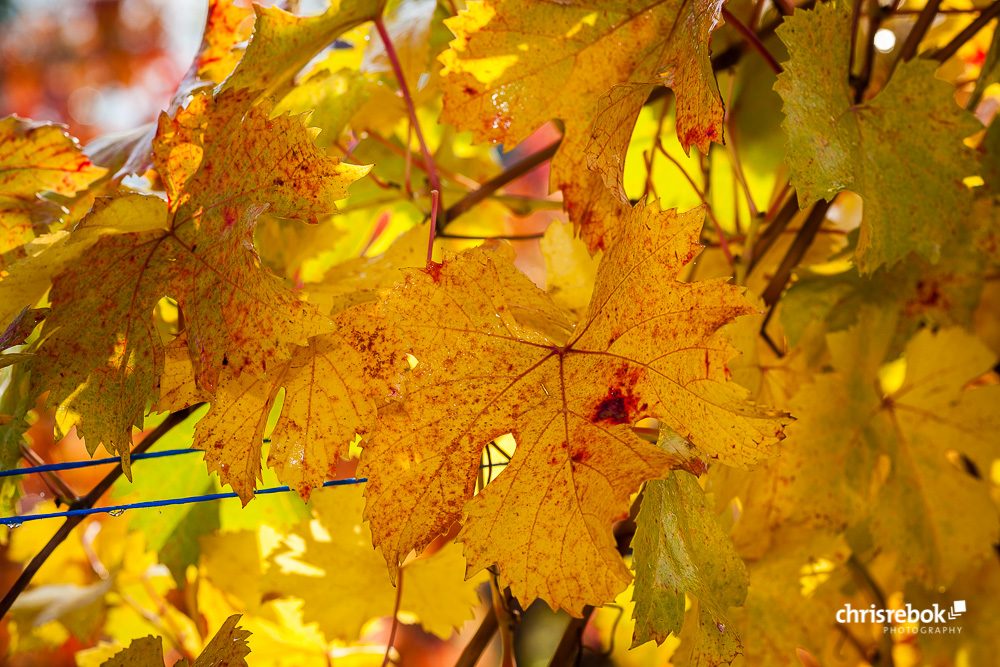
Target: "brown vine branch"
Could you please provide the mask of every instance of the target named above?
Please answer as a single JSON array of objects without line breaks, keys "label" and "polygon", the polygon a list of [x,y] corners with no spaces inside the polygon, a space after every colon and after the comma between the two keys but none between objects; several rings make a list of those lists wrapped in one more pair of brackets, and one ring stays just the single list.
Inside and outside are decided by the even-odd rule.
[{"label": "brown vine branch", "polygon": [[[42,479],[59,501],[67,505],[71,505],[80,499],[77,495],[62,478],[59,474],[53,471],[41,473]],[[23,440],[21,443],[21,452],[24,459],[28,462],[30,466],[40,466],[45,463]]]},{"label": "brown vine branch", "polygon": [[541,150],[531,154],[511,165],[502,172],[462,198],[447,209],[438,219],[438,232],[442,232],[445,225],[467,212],[473,207],[508,184],[535,169],[553,157],[561,144],[561,138]]},{"label": "brown vine branch", "polygon": [[985,9],[981,11],[980,15],[962,31],[952,39],[949,43],[933,54],[932,58],[942,63],[950,58],[967,42],[973,37],[991,21],[1000,14],[1000,0],[998,0]]},{"label": "brown vine branch", "polygon": [[544,232],[537,232],[539,233],[523,234],[486,236],[476,235],[468,235],[445,233],[436,234],[438,238],[456,239],[465,240],[498,240],[519,241],[540,239],[544,236]]},{"label": "brown vine branch", "polygon": [[764,325],[773,311],[773,306],[787,285],[794,267],[798,265],[813,241],[826,216],[830,203],[824,200],[819,200],[813,207],[774,275],[762,294],[761,298],[770,309]]},{"label": "brown vine branch", "polygon": [[[84,519],[83,515],[69,516],[59,529],[21,573],[11,588],[0,602],[0,617],[4,616],[18,597],[27,587],[36,573],[54,551]],[[171,430],[204,404],[199,403],[170,414],[166,419],[151,432],[132,450],[133,454],[143,453]],[[105,476],[88,494],[72,505],[71,509],[90,509],[123,473],[120,465]]]},{"label": "brown vine branch", "polygon": [[928,0],[926,5],[920,13],[914,26],[908,35],[900,52],[899,58],[897,62],[907,62],[915,56],[920,42],[923,38],[930,27],[939,8],[941,0]]},{"label": "brown vine branch", "polygon": [[485,650],[492,640],[499,627],[497,617],[491,604],[476,632],[463,650],[453,667],[475,667]]},{"label": "brown vine branch", "polygon": [[582,650],[581,641],[583,633],[595,608],[587,604],[583,610],[582,618],[571,618],[549,663],[549,667],[569,667],[575,663],[578,652]]},{"label": "brown vine branch", "polygon": [[777,212],[773,219],[763,232],[759,235],[752,247],[752,255],[749,259],[747,274],[751,273],[776,240],[777,240],[799,210],[796,192],[792,191],[789,197]]}]

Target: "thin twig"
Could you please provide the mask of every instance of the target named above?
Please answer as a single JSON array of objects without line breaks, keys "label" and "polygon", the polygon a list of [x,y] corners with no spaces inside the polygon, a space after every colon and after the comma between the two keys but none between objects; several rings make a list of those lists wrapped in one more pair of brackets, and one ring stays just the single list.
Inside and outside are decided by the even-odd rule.
[{"label": "thin twig", "polygon": [[855,53],[857,46],[857,35],[859,28],[861,11],[865,0],[855,0],[853,4],[850,33],[850,44],[848,73],[850,76],[853,72],[855,61]]},{"label": "thin twig", "polygon": [[[11,588],[0,602],[0,617],[4,616],[18,597],[27,587],[36,573],[54,551],[69,535],[73,529],[83,521],[85,515],[70,516],[22,572]],[[204,404],[199,403],[171,414],[139,443],[133,450],[133,454],[143,453],[171,430]],[[123,473],[120,465],[105,476],[88,494],[72,505],[72,509],[91,508]]]},{"label": "thin twig", "polygon": [[758,36],[738,19],[729,12],[727,8],[722,7],[722,15],[726,23],[732,25],[744,38],[750,46],[760,54],[771,69],[777,74],[783,73],[783,68],[763,44]]},{"label": "thin twig", "polygon": [[861,103],[870,84],[873,71],[876,52],[874,41],[874,37],[877,33],[883,19],[883,13],[878,2],[871,2],[869,6],[868,27],[868,37],[865,48],[865,60],[860,73],[854,81],[854,103]]},{"label": "thin twig", "polygon": [[488,235],[472,235],[454,234],[445,232],[436,234],[437,238],[468,240],[490,240],[495,239],[499,240],[516,241],[534,240],[544,237],[544,232],[540,232],[527,234],[499,235],[492,236]]},{"label": "thin twig", "polygon": [[514,632],[519,622],[519,618],[512,612],[506,593],[500,586],[497,572],[493,566],[489,569],[492,599],[492,606],[497,619],[499,632],[501,639],[501,667],[515,667],[514,648]]},{"label": "thin twig", "polygon": [[979,16],[945,46],[933,54],[933,58],[940,62],[944,62],[954,55],[963,45],[971,39],[993,19],[1000,15],[1000,0],[998,0],[982,11]]},{"label": "thin twig", "polygon": [[793,14],[796,7],[792,0],[774,0],[773,4],[778,11],[784,16],[790,16]]},{"label": "thin twig", "polygon": [[396,585],[397,589],[393,614],[393,619],[382,667],[387,667],[390,660],[390,656],[399,622],[399,616],[403,587],[405,568],[399,568]]},{"label": "thin twig", "polygon": [[[53,471],[42,473],[41,477],[47,486],[53,493],[60,502],[69,505],[79,500],[79,496],[71,489],[66,481],[57,473]],[[21,443],[21,452],[23,457],[33,466],[41,466],[45,462],[23,440]]]},{"label": "thin twig", "polygon": [[[797,213],[799,209],[796,193],[792,192],[781,208],[773,207],[768,215],[777,210],[777,212],[762,233],[758,236],[751,249],[750,256],[746,258],[748,262],[747,274],[751,273]],[[766,217],[764,222],[768,222]]]}]

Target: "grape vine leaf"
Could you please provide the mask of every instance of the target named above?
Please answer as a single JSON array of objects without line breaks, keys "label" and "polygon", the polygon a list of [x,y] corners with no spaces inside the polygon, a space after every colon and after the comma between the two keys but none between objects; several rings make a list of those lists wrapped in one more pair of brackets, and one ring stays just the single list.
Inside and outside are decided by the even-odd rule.
[{"label": "grape vine leaf", "polygon": [[[247,109],[251,93],[241,91],[216,98],[198,94],[174,120],[162,115],[154,145],[155,163],[167,189],[167,206],[153,198],[126,197],[91,215],[101,216],[71,233],[65,245],[71,247],[75,236],[100,237],[88,248],[95,260],[70,264],[53,279],[51,314],[44,327],[36,387],[51,389],[49,403],[60,406],[62,431],[75,424],[92,453],[100,443],[122,455],[127,474],[132,425],[139,425],[163,364],[163,347],[152,320],[152,309],[162,296],[175,297],[185,317],[187,340],[199,385],[211,393],[221,372],[262,374],[291,355],[291,346],[332,327],[332,323],[260,265],[251,242],[256,217],[267,208],[277,215],[315,221],[317,214],[335,211],[333,201],[345,197],[347,185],[365,173],[368,168],[345,165],[314,148],[300,118],[270,117],[267,103]],[[103,236],[94,229],[111,228]]]},{"label": "grape vine leaf", "polygon": [[37,325],[47,317],[51,309],[45,308],[34,309],[26,306],[0,335],[0,351],[4,351],[14,346],[22,344],[31,334]]},{"label": "grape vine leaf", "polygon": [[844,564],[852,554],[843,537],[822,531],[807,531],[798,526],[789,526],[774,533],[771,549],[749,565],[750,583],[744,607],[733,611],[732,616],[743,637],[743,664],[782,667],[803,667],[796,648],[803,647],[818,657],[821,665],[857,665],[854,656],[845,657],[840,633],[830,631],[830,620],[847,601],[855,607],[866,607],[871,600],[862,593],[849,594],[857,588]]},{"label": "grape vine leaf", "polygon": [[723,529],[696,478],[685,471],[674,471],[667,479],[651,481],[645,488],[633,544],[633,568],[636,572],[633,647],[654,639],[660,645],[670,633],[679,634],[683,626],[686,593],[700,600],[702,611],[711,617],[710,634],[717,635],[719,626],[733,628],[725,614],[729,606],[742,606],[747,591],[748,575],[743,562],[730,539]]},{"label": "grape vine leaf", "polygon": [[220,87],[224,91],[251,89],[259,92],[258,100],[287,92],[291,80],[316,55],[342,33],[379,16],[387,0],[342,0],[332,3],[330,8],[319,16],[301,17],[277,7],[265,7],[254,5],[256,16],[254,31],[245,53],[233,72]]},{"label": "grape vine leaf", "polygon": [[873,98],[855,103],[848,81],[849,42],[838,38],[851,27],[851,13],[848,3],[822,3],[815,9],[795,13],[777,30],[791,56],[775,86],[784,103],[787,160],[800,205],[805,206],[821,198],[830,200],[841,190],[851,190],[863,197],[865,209],[856,255],[861,273],[870,273],[883,264],[893,265],[912,251],[935,263],[942,246],[957,233],[956,221],[964,221],[972,205],[972,195],[962,180],[980,173],[974,154],[962,141],[983,128],[973,115],[958,107],[953,99],[954,87],[933,77],[937,63],[923,59],[900,64],[887,86]]},{"label": "grape vine leaf", "polygon": [[973,336],[958,328],[920,331],[905,347],[905,379],[899,387],[889,385],[882,365],[897,324],[894,313],[864,309],[856,326],[828,337],[834,372],[821,374],[792,400],[792,413],[802,417],[788,429],[786,472],[790,480],[785,501],[796,505],[799,517],[840,527],[868,521],[877,546],[898,555],[900,571],[930,586],[948,585],[955,575],[990,553],[998,537],[997,512],[986,483],[949,462],[956,454],[966,457],[978,470],[987,470],[1000,451],[995,435],[1000,423],[995,407],[1000,399],[1000,385],[965,388],[968,383],[991,369],[997,358]]},{"label": "grape vine leaf", "polygon": [[[242,58],[243,50],[239,45],[247,39],[243,29],[244,23],[253,13],[250,9],[235,4],[233,0],[209,0],[201,44],[191,64],[171,98],[166,110],[167,115],[174,116],[188,103],[191,95],[206,90],[223,81]],[[95,163],[106,168],[113,173],[112,181],[119,181],[127,174],[141,174],[152,167],[152,143],[157,133],[157,122],[150,122],[126,132],[99,135],[86,145],[87,153]]]},{"label": "grape vine leaf", "polygon": [[[356,641],[365,623],[372,619],[392,615],[395,605],[396,591],[389,579],[383,559],[372,549],[371,534],[362,519],[364,499],[360,488],[353,486],[325,490],[313,496],[312,505],[316,518],[326,533],[320,540],[311,529],[307,520],[293,533],[305,543],[305,550],[294,559],[324,571],[322,576],[298,572],[288,564],[289,552],[270,556],[271,566],[264,585],[283,595],[303,599],[303,620],[317,623],[328,640]],[[464,560],[457,546],[451,544],[430,556],[409,562],[403,569],[401,611],[414,614],[424,628],[444,639],[450,637],[454,630],[473,617],[472,611],[480,600],[476,590],[479,580],[464,581]]]},{"label": "grape vine leaf", "polygon": [[[233,614],[226,620],[212,639],[195,661],[192,667],[234,667],[247,666],[246,657],[251,653],[247,641],[251,633],[241,628],[237,625],[242,616],[238,614]],[[174,667],[188,667],[189,663],[186,659],[182,659]]]},{"label": "grape vine leaf", "polygon": [[57,222],[61,216],[60,206],[40,195],[48,193],[69,197],[86,188],[104,175],[105,170],[94,165],[82,151],[76,141],[67,134],[64,128],[48,123],[38,123],[13,117],[0,120],[0,196],[0,268],[10,263],[7,254],[37,235],[35,230],[45,230],[48,224]]},{"label": "grape vine leaf", "polygon": [[210,473],[217,470],[223,483],[229,483],[245,504],[252,498],[257,479],[261,476],[261,452],[265,426],[280,387],[286,390],[281,412],[273,433],[268,463],[283,482],[295,488],[304,499],[308,499],[314,487],[320,486],[337,464],[338,458],[348,458],[350,445],[356,434],[367,436],[373,427],[377,405],[402,396],[403,373],[409,367],[390,326],[368,314],[372,308],[363,304],[335,316],[336,331],[310,338],[307,346],[296,347],[289,361],[274,365],[265,376],[225,371],[212,401],[212,407],[196,429],[194,447],[205,450]]},{"label": "grape vine leaf", "polygon": [[922,327],[940,328],[958,325],[971,328],[982,289],[982,260],[971,244],[953,244],[951,248],[944,246],[940,260],[935,265],[916,256],[892,268],[882,267],[868,276],[862,276],[855,266],[844,272],[835,274],[801,271],[782,298],[781,320],[790,344],[797,345],[807,328],[821,321],[829,332],[840,331],[855,323],[859,313],[866,304],[899,312],[898,332],[890,348],[897,351]]},{"label": "grape vine leaf", "polygon": [[[240,628],[237,624],[241,618],[241,614],[234,614],[228,618],[192,665],[187,659],[181,659],[173,667],[214,667],[218,666],[235,667],[247,667],[246,656],[251,653],[246,641],[250,633]],[[134,639],[129,646],[102,663],[100,667],[163,667],[164,661],[162,638],[151,636]]]},{"label": "grape vine leaf", "polygon": [[[412,549],[421,550],[460,519],[470,572],[497,562],[501,577],[524,605],[539,597],[579,615],[584,605],[611,601],[631,580],[612,539],[610,525],[628,514],[629,496],[643,480],[663,476],[676,467],[703,468],[697,455],[744,467],[770,455],[772,446],[781,436],[783,417],[745,404],[745,392],[729,381],[725,364],[734,351],[718,329],[738,316],[755,311],[737,288],[720,279],[685,285],[674,278],[696,254],[704,210],[663,212],[654,204],[635,206],[630,215],[631,230],[602,259],[589,312],[568,341],[553,340],[517,321],[513,305],[524,311],[561,314],[547,297],[498,254],[475,249],[446,257],[443,263],[404,272],[405,282],[380,296],[383,315],[394,320],[418,362],[407,385],[407,400],[379,411],[377,431],[363,450],[360,473],[368,477],[366,517],[392,571]],[[512,432],[518,446],[507,468],[473,499],[482,448],[494,438]],[[644,417],[656,416],[692,443],[673,453],[661,450],[632,433],[632,424]]]},{"label": "grape vine leaf", "polygon": [[134,639],[129,646],[102,663],[100,667],[162,667],[164,663],[162,637],[148,636]]},{"label": "grape vine leaf", "polygon": [[[639,111],[657,82],[672,89],[677,100],[677,134],[686,151],[693,144],[706,154],[712,141],[722,142],[723,107],[709,56],[709,35],[721,22],[722,0],[623,3],[619,0],[606,0],[579,6],[506,0],[470,4],[467,10],[445,22],[457,37],[442,56],[444,100],[442,120],[473,133],[476,140],[515,145],[553,117],[565,121],[565,137],[552,165],[551,188],[564,190],[564,204],[592,250],[609,247],[628,209],[621,202],[620,182],[627,146]],[[617,190],[614,196],[600,187],[601,179]],[[601,171],[601,178],[587,171],[589,166]]]},{"label": "grape vine leaf", "polygon": [[237,5],[231,0],[210,0],[201,47],[196,55],[191,69],[202,80],[219,83],[231,74],[243,56],[243,50],[236,47],[241,40],[241,27],[254,14],[250,9]]}]

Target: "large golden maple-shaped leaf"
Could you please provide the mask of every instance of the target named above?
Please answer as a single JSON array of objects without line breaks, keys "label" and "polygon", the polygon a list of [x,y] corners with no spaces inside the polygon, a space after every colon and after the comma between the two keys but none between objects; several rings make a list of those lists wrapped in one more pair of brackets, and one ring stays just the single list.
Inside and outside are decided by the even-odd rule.
[{"label": "large golden maple-shaped leaf", "polygon": [[[603,257],[588,315],[568,340],[554,340],[519,323],[519,315],[548,323],[562,316],[556,305],[498,254],[473,249],[422,270],[405,270],[405,282],[381,296],[382,312],[396,322],[418,362],[407,386],[407,400],[379,410],[379,427],[363,452],[361,473],[369,477],[367,513],[375,539],[393,570],[412,549],[421,549],[461,518],[470,571],[495,563],[516,596],[526,604],[538,597],[572,612],[611,600],[631,579],[612,538],[611,523],[628,515],[629,497],[645,479],[663,476],[673,467],[701,467],[695,455],[744,466],[766,456],[781,433],[782,420],[744,404],[745,391],[729,381],[725,365],[734,352],[718,329],[737,316],[755,311],[736,288],[719,279],[685,285],[674,278],[697,253],[703,212],[661,212],[652,205],[633,209],[629,222],[636,233],[625,236]],[[518,448],[504,471],[473,499],[482,450],[493,438],[512,432]],[[694,444],[692,450],[666,452],[634,435],[631,425],[644,416],[656,416]]]},{"label": "large golden maple-shaped leaf", "polygon": [[[44,229],[46,224],[57,221],[61,213],[58,205],[39,196],[44,193],[71,196],[85,188],[104,174],[104,170],[93,165],[74,140],[67,135],[64,128],[47,123],[38,123],[13,117],[0,120],[0,256],[22,245],[36,235],[33,227],[37,225]],[[0,257],[0,267],[9,262]]]},{"label": "large golden maple-shaped leaf", "polygon": [[[581,227],[591,249],[608,247],[616,232],[607,215],[620,221],[626,217],[616,191],[613,195],[602,188],[600,176],[586,172],[588,165],[600,170],[609,186],[619,182],[629,138],[641,107],[656,83],[671,87],[677,100],[677,134],[685,149],[693,145],[706,153],[711,142],[722,140],[723,107],[709,57],[709,35],[721,22],[722,0],[668,1],[605,0],[588,3],[543,3],[516,0],[471,3],[467,11],[446,22],[457,38],[441,59],[445,66],[443,120],[474,133],[476,139],[515,145],[551,118],[565,120],[566,138],[553,162],[552,188],[565,190],[566,206],[577,225]],[[587,157],[587,146],[594,133],[593,157]]]},{"label": "large golden maple-shaped leaf", "polygon": [[[333,324],[260,265],[252,241],[257,216],[266,209],[277,215],[314,221],[317,215],[335,210],[333,202],[346,196],[346,187],[366,170],[342,164],[311,145],[312,135],[297,118],[282,116],[270,119],[267,104],[248,109],[250,94],[240,92],[219,97],[197,96],[174,120],[163,116],[154,146],[156,166],[166,185],[168,202],[134,196],[120,198],[94,212],[57,249],[65,269],[55,277],[51,294],[52,310],[43,333],[47,338],[39,351],[37,388],[50,389],[50,403],[59,404],[62,427],[77,425],[92,452],[100,442],[126,456],[131,444],[131,425],[141,424],[144,410],[163,365],[163,349],[152,320],[152,308],[166,295],[178,300],[185,318],[187,341],[201,387],[212,392],[221,371],[259,375],[291,355],[290,346],[305,342],[309,335],[331,329]],[[67,251],[77,245],[88,254],[88,261],[67,263]]]},{"label": "large golden maple-shaped leaf", "polygon": [[851,28],[851,11],[847,3],[823,3],[814,10],[796,12],[778,31],[791,56],[775,86],[784,103],[787,161],[791,169],[791,181],[803,206],[822,198],[829,200],[842,190],[852,190],[864,198],[864,216],[857,248],[858,265],[863,273],[870,273],[884,263],[894,264],[912,251],[936,262],[942,247],[964,225],[973,200],[962,179],[979,173],[974,154],[962,141],[982,128],[973,115],[961,109],[953,99],[954,87],[933,77],[937,64],[925,60],[901,64],[886,87],[871,99],[856,104],[849,85],[849,42],[839,38]]}]

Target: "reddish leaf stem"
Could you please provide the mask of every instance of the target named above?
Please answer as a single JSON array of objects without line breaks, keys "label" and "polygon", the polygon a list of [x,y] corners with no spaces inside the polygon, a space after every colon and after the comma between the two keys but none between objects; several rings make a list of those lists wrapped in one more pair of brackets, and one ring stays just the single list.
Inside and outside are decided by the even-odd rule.
[{"label": "reddish leaf stem", "polygon": [[737,18],[729,12],[727,8],[722,7],[722,15],[727,24],[731,24],[743,36],[747,43],[759,53],[774,72],[777,74],[783,73],[783,68],[763,44],[758,36]]},{"label": "reddish leaf stem", "polygon": [[397,589],[392,624],[382,665],[382,667],[387,667],[390,660],[390,656],[399,622],[399,616],[403,586],[405,568],[399,568],[396,585]]},{"label": "reddish leaf stem", "polygon": [[431,191],[431,209],[429,229],[429,236],[427,252],[427,262],[430,263],[433,259],[433,250],[435,237],[437,216],[439,205],[439,191],[435,189]]},{"label": "reddish leaf stem", "polygon": [[399,89],[407,108],[413,130],[416,134],[423,158],[427,170],[428,180],[431,190],[441,192],[442,188],[434,159],[427,146],[417,116],[415,107],[397,54],[385,27],[383,19],[379,16],[374,23],[385,48],[386,54],[391,64],[395,76],[399,85]]}]

